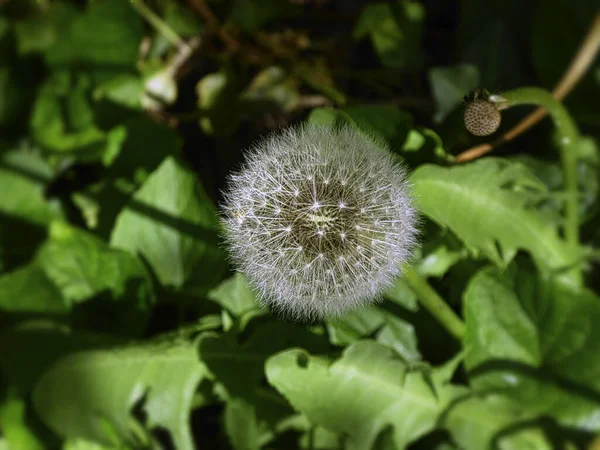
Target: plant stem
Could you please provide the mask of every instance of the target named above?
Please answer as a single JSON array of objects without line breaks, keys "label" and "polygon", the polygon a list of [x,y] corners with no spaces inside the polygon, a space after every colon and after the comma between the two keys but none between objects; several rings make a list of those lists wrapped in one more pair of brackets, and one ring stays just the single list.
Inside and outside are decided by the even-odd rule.
[{"label": "plant stem", "polygon": [[563,171],[565,195],[565,219],[564,232],[567,242],[574,246],[579,246],[579,221],[577,155],[577,148],[579,137],[578,130],[574,122],[562,104],[552,97],[550,93],[543,89],[532,87],[525,87],[503,93],[502,97],[508,101],[508,107],[525,104],[540,106],[546,110],[553,120],[557,133]]},{"label": "plant stem", "polygon": [[417,296],[420,302],[446,329],[450,334],[459,340],[463,338],[465,331],[465,325],[461,318],[457,315],[420,274],[413,267],[407,267],[404,271],[404,278],[410,287]]},{"label": "plant stem", "polygon": [[142,17],[147,21],[162,35],[174,46],[179,48],[187,45],[183,39],[159,16],[153,11],[141,0],[130,0],[131,4]]}]

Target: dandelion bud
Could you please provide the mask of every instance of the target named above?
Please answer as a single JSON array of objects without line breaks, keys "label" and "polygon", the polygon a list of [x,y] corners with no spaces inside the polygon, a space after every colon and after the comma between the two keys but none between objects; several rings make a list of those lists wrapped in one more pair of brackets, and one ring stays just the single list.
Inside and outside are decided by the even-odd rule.
[{"label": "dandelion bud", "polygon": [[496,105],[488,100],[478,99],[466,104],[464,112],[464,120],[465,126],[470,133],[477,136],[487,136],[493,134],[499,127],[501,123],[501,114]]},{"label": "dandelion bud", "polygon": [[392,284],[411,255],[416,235],[416,212],[412,207],[405,171],[382,144],[351,127],[326,127],[307,125],[269,136],[254,146],[240,172],[230,177],[223,206],[226,240],[233,261],[257,292],[261,301],[284,315],[298,319],[309,319],[333,317],[376,300],[381,292]]}]

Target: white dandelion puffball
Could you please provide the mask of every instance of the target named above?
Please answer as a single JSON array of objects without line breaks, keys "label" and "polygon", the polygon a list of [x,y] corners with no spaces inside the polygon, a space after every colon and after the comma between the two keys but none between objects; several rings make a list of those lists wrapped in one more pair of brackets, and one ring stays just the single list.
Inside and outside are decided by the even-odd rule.
[{"label": "white dandelion puffball", "polygon": [[304,126],[291,128],[263,139],[252,148],[241,171],[230,177],[222,207],[228,249],[238,270],[244,273],[263,304],[288,317],[307,320],[335,317],[355,308],[377,300],[382,292],[392,284],[411,255],[416,239],[417,214],[412,205],[405,170],[383,144],[353,127]]}]

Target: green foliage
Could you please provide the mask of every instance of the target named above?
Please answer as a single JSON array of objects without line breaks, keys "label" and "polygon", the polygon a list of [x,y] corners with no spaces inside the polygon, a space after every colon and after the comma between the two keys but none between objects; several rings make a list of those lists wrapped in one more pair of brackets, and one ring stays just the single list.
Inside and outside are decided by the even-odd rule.
[{"label": "green foliage", "polygon": [[[348,2],[344,0],[142,0],[0,0],[0,450],[215,449],[410,450],[594,450],[600,439],[600,277],[600,170],[597,66],[592,68],[564,102],[582,135],[567,142],[550,120],[497,150],[495,156],[458,164],[454,155],[483,141],[469,136],[462,123],[463,97],[478,86],[502,95],[500,88],[539,84],[550,91],[566,70],[598,9],[595,2],[497,0]],[[242,273],[235,273],[224,249],[218,209],[227,175],[240,166],[244,153],[261,135],[307,121],[325,126],[352,126],[383,142],[407,168],[421,222],[420,244],[406,273],[372,305],[331,321],[294,324],[264,308]],[[501,132],[520,118],[518,109],[504,112]],[[578,191],[569,198],[565,184]],[[569,145],[573,153],[558,156]],[[443,303],[431,303],[429,292]]]}]

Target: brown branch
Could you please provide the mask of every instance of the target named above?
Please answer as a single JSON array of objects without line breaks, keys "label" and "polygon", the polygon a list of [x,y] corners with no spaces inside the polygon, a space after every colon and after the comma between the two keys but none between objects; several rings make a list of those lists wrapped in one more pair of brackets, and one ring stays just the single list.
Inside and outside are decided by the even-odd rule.
[{"label": "brown branch", "polygon": [[[600,47],[600,13],[598,13],[589,31],[572,61],[562,78],[552,92],[554,98],[558,100],[563,100],[573,89],[581,79],[594,61]],[[543,108],[538,108],[510,130],[493,142],[481,144],[471,148],[457,155],[455,162],[458,163],[470,161],[480,157],[490,152],[496,148],[514,139],[539,122],[548,114]]]}]

